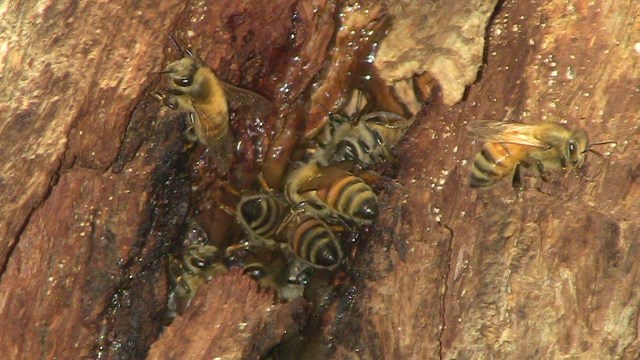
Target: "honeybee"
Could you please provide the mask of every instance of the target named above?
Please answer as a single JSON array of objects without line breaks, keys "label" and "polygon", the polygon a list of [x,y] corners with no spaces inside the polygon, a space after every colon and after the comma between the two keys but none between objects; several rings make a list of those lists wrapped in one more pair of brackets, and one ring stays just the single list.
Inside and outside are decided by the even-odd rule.
[{"label": "honeybee", "polygon": [[291,251],[300,259],[309,265],[315,268],[328,269],[333,269],[339,265],[343,258],[343,252],[342,247],[336,236],[330,227],[322,220],[317,216],[311,213],[305,213],[302,211],[291,213],[285,223],[291,222],[290,226],[287,226],[286,234]]},{"label": "honeybee", "polygon": [[275,196],[268,194],[261,194],[250,196],[243,196],[239,202],[237,208],[237,216],[238,220],[248,233],[253,240],[271,240],[275,239],[277,231],[286,215],[288,209],[284,202]]},{"label": "honeybee", "polygon": [[188,112],[191,120],[187,132],[189,140],[198,141],[211,149],[224,160],[228,160],[232,152],[234,140],[233,134],[230,130],[229,117],[230,112],[229,107],[230,103],[236,107],[242,106],[251,110],[261,112],[270,110],[271,106],[270,102],[258,94],[222,81],[216,75],[198,56],[195,52],[181,47],[174,38],[170,37],[175,46],[185,55],[180,59],[168,64],[161,73],[166,75],[170,82],[167,89],[157,91],[151,95],[166,106],[174,110],[184,110]]},{"label": "honeybee", "polygon": [[322,166],[344,161],[350,161],[358,164],[365,168],[391,158],[390,150],[400,141],[406,131],[413,123],[413,119],[409,119],[394,113],[383,111],[378,111],[356,117],[355,123],[345,116],[337,115],[332,115],[331,120],[327,125],[324,132],[319,138],[315,159]]},{"label": "honeybee", "polygon": [[529,124],[489,121],[476,121],[468,125],[468,129],[474,138],[485,141],[481,150],[476,156],[471,169],[470,178],[470,184],[471,188],[488,187],[508,176],[512,175],[512,184],[514,188],[523,188],[522,177],[523,173],[540,178],[544,181],[548,181],[547,170],[571,168],[580,168],[584,163],[587,151],[594,151],[589,148],[602,142],[589,145],[587,133],[583,129],[571,130],[562,125],[554,123]]},{"label": "honeybee", "polygon": [[243,268],[244,272],[248,274],[259,283],[262,288],[267,288],[275,290],[279,300],[286,302],[302,296],[304,288],[303,281],[303,269],[299,261],[288,257],[282,247],[272,247],[261,246],[257,247],[246,247],[238,249],[228,256],[232,265],[239,265]]},{"label": "honeybee", "polygon": [[170,108],[175,110],[180,109],[188,111],[192,121],[191,126],[197,140],[207,146],[217,146],[223,139],[228,141],[230,136],[229,125],[229,110],[226,98],[224,86],[212,70],[204,64],[202,60],[192,51],[181,47],[173,37],[170,37],[174,44],[184,55],[181,59],[168,64],[161,73],[165,75],[170,80],[169,87],[165,90],[160,90],[154,93],[154,97]]},{"label": "honeybee", "polygon": [[238,208],[238,219],[249,235],[249,241],[236,245],[230,246],[227,250],[227,256],[231,257],[240,249],[248,249],[254,247],[259,247],[271,249],[281,248],[283,252],[288,252],[312,267],[321,268],[334,268],[342,259],[342,250],[336,236],[326,223],[313,214],[302,215],[305,209],[294,209],[285,217],[286,207],[283,202],[273,195],[256,195],[241,199]]},{"label": "honeybee", "polygon": [[169,256],[168,271],[171,286],[169,300],[169,308],[174,310],[179,314],[183,314],[196,294],[200,286],[215,276],[226,271],[226,266],[222,264],[220,254],[218,250],[215,246],[202,244],[193,244],[186,248],[184,256],[180,259],[173,256]]},{"label": "honeybee", "polygon": [[346,162],[325,167],[321,167],[315,162],[311,162],[300,165],[289,173],[285,182],[285,195],[289,201],[297,206],[305,205],[312,208],[322,217],[333,217],[338,216],[348,222],[358,225],[368,225],[373,223],[378,215],[378,203],[377,198],[370,186],[365,183],[362,179],[347,170],[353,166]]}]

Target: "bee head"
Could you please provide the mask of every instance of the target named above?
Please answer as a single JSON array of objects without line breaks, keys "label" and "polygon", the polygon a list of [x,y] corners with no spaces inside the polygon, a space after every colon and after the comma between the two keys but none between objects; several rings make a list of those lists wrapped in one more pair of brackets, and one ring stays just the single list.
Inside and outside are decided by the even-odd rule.
[{"label": "bee head", "polygon": [[243,272],[251,277],[255,280],[259,280],[265,277],[268,273],[268,271],[264,265],[265,264],[263,264],[259,262],[255,262],[257,263],[252,263],[245,266]]},{"label": "bee head", "polygon": [[217,248],[211,245],[197,244],[193,244],[187,248],[183,262],[184,269],[190,273],[196,274],[206,269],[219,260],[219,253]]},{"label": "bee head", "polygon": [[353,143],[350,139],[346,139],[341,141],[337,144],[336,149],[330,158],[330,161],[334,163],[344,161],[356,161],[359,159],[359,155],[357,147]]},{"label": "bee head", "polygon": [[565,151],[564,157],[569,160],[569,166],[576,168],[580,168],[583,164],[586,156],[586,152],[588,149],[588,136],[584,130],[580,129],[571,136],[568,141],[566,146]]},{"label": "bee head", "polygon": [[193,85],[195,75],[199,67],[201,66],[198,60],[192,56],[186,56],[178,60],[167,65],[167,67],[161,72],[166,74],[176,87],[181,88],[187,88]]}]

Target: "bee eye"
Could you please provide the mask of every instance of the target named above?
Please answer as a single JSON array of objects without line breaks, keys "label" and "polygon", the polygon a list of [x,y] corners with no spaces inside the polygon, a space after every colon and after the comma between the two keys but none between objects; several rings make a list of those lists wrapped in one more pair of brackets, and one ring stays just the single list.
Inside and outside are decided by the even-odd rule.
[{"label": "bee eye", "polygon": [[193,82],[194,77],[192,76],[186,76],[188,77],[176,78],[174,81],[174,83],[178,86],[185,87],[190,86]]},{"label": "bee eye", "polygon": [[250,265],[245,268],[244,272],[250,276],[255,280],[258,280],[262,278],[266,275],[266,268],[265,270],[262,266],[256,265]]},{"label": "bee eye", "polygon": [[378,131],[372,131],[372,133],[374,137],[376,142],[379,146],[383,146],[384,145],[384,141],[382,137],[381,136]]},{"label": "bee eye", "polygon": [[299,285],[307,285],[309,281],[309,275],[304,272],[303,272],[299,274],[293,279],[289,279],[288,283]]},{"label": "bee eye", "polygon": [[205,268],[208,264],[206,263],[208,262],[203,259],[195,256],[187,260],[188,261],[191,268],[197,269],[201,269]]},{"label": "bee eye", "polygon": [[571,139],[568,145],[569,159],[572,165],[575,166],[580,162],[580,155],[578,147],[578,143],[575,140]]}]

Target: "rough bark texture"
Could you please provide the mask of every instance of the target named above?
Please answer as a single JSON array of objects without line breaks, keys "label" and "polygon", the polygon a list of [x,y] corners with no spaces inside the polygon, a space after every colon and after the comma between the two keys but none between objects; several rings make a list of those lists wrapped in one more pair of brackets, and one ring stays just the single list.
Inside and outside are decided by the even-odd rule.
[{"label": "rough bark texture", "polygon": [[389,12],[394,18],[394,23],[387,36],[381,44],[375,63],[380,72],[381,77],[390,83],[427,71],[440,83],[443,102],[447,105],[453,105],[461,100],[467,86],[475,80],[482,61],[487,24],[498,0],[474,0],[459,2],[416,1],[388,1]]},{"label": "rough bark texture", "polygon": [[[407,359],[636,358],[640,357],[638,284],[640,171],[637,161],[639,134],[636,117],[640,110],[640,5],[635,1],[506,1],[498,5],[486,34],[482,75],[457,105],[449,107],[473,77],[483,21],[487,20],[494,2],[479,3],[480,12],[472,12],[474,33],[452,31],[452,48],[444,37],[415,36],[414,52],[397,51],[398,62],[417,62],[426,49],[436,48],[446,59],[431,57],[427,64],[450,61],[459,50],[462,64],[449,79],[428,64],[397,72],[378,69],[390,83],[426,70],[439,75],[441,94],[421,112],[403,144],[395,151],[402,156],[397,179],[390,180],[380,196],[382,214],[378,224],[364,234],[345,284],[339,286],[320,316],[303,301],[274,305],[270,294],[261,294],[248,278],[232,271],[203,286],[188,311],[162,333],[167,293],[165,256],[175,248],[194,209],[207,214],[213,195],[193,188],[205,186],[215,176],[198,153],[184,150],[184,114],[168,114],[147,96],[158,78],[154,73],[179,56],[166,39],[169,32],[196,49],[221,78],[268,96],[280,110],[268,123],[233,122],[234,131],[244,140],[238,152],[247,164],[268,162],[267,149],[289,114],[305,106],[305,90],[328,65],[330,38],[340,24],[333,1],[206,1],[119,2],[29,1],[0,3],[0,157],[0,324],[0,347],[5,358],[239,358],[258,358],[288,333],[300,332],[309,340],[319,321],[328,340],[313,341],[307,354],[320,345],[335,359]],[[588,130],[591,141],[616,140],[617,146],[600,146],[605,158],[590,155],[581,171],[555,173],[549,183],[528,179],[528,189],[518,199],[507,181],[483,191],[468,188],[469,165],[481,145],[466,137],[465,124],[478,118],[530,122],[553,121]],[[436,15],[428,28],[456,29],[469,10],[450,8],[451,16]],[[399,14],[400,1],[388,4],[388,14]],[[406,38],[420,33],[420,27],[408,26]]]},{"label": "rough bark texture", "polygon": [[[273,294],[269,292],[260,292],[255,281],[237,271],[237,273],[215,278],[204,287],[202,296],[198,296],[190,306],[189,312],[175,320],[152,346],[148,358],[153,359],[209,359],[218,356],[229,359],[255,359],[265,354],[273,345],[279,341],[282,334],[287,332],[298,333],[304,321],[294,321],[295,319],[303,320],[306,313],[301,306],[304,300],[299,298],[285,305],[273,303]],[[225,341],[229,334],[234,333],[235,341]],[[229,299],[235,299],[234,303],[228,304]]]},{"label": "rough bark texture", "polygon": [[[311,30],[318,19],[326,21],[326,17],[314,16],[316,10],[333,15],[333,4],[324,2],[243,4],[238,2],[86,3],[51,1],[0,4],[3,31],[0,52],[2,69],[0,152],[3,157],[0,202],[0,260],[2,264],[0,303],[0,322],[4,323],[0,343],[7,358],[78,358],[82,356],[106,358],[143,358],[161,332],[167,305],[166,256],[180,241],[190,209],[202,209],[211,199],[192,200],[193,188],[208,182],[213,172],[197,155],[202,151],[186,152],[183,137],[185,114],[161,114],[159,105],[148,96],[159,76],[153,73],[180,55],[167,40],[170,33],[196,49],[221,78],[273,97],[278,105],[288,100],[275,97],[283,83],[291,83],[291,91],[300,93],[323,63],[324,51],[308,51],[310,39],[315,39],[314,50],[327,46],[331,38],[317,40]],[[264,154],[274,124],[233,123],[244,138],[239,152],[251,163]],[[263,344],[250,344],[250,337],[243,344],[263,350],[272,347],[287,328],[261,320],[274,318],[266,313],[247,326]],[[232,292],[224,301],[244,309],[244,292]],[[221,342],[236,343],[238,332],[228,331]],[[215,33],[218,37],[197,37],[199,33]],[[290,317],[282,316],[282,324],[291,323]],[[294,49],[299,58],[291,66]],[[287,305],[284,310],[301,306]]]},{"label": "rough bark texture", "polygon": [[[502,4],[489,29],[485,64],[479,81],[471,86],[465,100],[453,108],[430,106],[423,114],[399,151],[404,160],[397,182],[402,186],[387,192],[382,201],[387,207],[378,228],[380,237],[372,242],[359,261],[370,278],[360,290],[346,333],[353,334],[340,345],[336,358],[497,359],[549,358],[634,359],[640,356],[638,333],[640,298],[638,294],[638,195],[638,127],[640,59],[638,34],[640,5],[632,1],[598,3],[586,2],[508,1]],[[532,179],[522,198],[517,198],[508,180],[487,190],[472,190],[468,187],[469,165],[480,146],[465,135],[465,124],[478,118],[530,122],[554,121],[588,130],[591,141],[616,140],[618,145],[596,148],[606,156],[602,159],[590,154],[585,167],[577,172],[558,172],[548,184]]]}]

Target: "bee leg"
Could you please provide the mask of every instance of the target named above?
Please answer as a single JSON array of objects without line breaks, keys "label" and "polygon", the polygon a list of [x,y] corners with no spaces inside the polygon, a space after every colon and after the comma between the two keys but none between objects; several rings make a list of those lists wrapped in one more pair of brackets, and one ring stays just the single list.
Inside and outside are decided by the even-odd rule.
[{"label": "bee leg", "polygon": [[518,162],[515,167],[512,182],[512,186],[516,191],[520,192],[525,190],[526,189],[525,185],[523,181],[521,168],[522,164]]},{"label": "bee leg", "polygon": [[298,203],[293,206],[292,207],[287,215],[282,221],[280,225],[276,231],[276,234],[280,234],[294,219],[306,213],[310,212],[315,214],[322,211],[326,207],[311,200],[307,200]]},{"label": "bee leg", "polygon": [[232,185],[227,181],[223,180],[219,180],[219,184],[227,190],[227,191],[236,196],[241,197],[242,194],[241,194],[239,190],[238,190]]},{"label": "bee leg", "polygon": [[164,106],[168,107],[173,110],[177,110],[179,107],[179,105],[175,97],[167,91],[165,90],[158,90],[151,94],[151,95],[154,99],[158,101]]},{"label": "bee leg", "polygon": [[237,216],[237,214],[236,210],[223,203],[219,203],[218,205],[219,209],[223,210],[223,211],[229,215],[233,216],[233,217]]},{"label": "bee leg", "polygon": [[261,170],[258,174],[257,179],[259,184],[262,189],[270,195],[274,195],[275,197],[275,193],[274,191],[267,183],[266,179],[265,179],[262,171]]},{"label": "bee leg", "polygon": [[289,224],[297,215],[298,217],[300,212],[304,212],[304,202],[295,205],[283,220],[276,230],[276,234],[280,234]]},{"label": "bee leg", "polygon": [[228,246],[225,250],[225,255],[228,259],[229,258],[233,257],[236,253],[243,251],[248,251],[250,252],[253,245],[248,242],[240,242],[242,243],[235,244]]},{"label": "bee leg", "polygon": [[194,125],[196,121],[194,113],[190,112],[189,115],[189,120],[186,125],[186,130],[185,128],[184,134],[187,140],[192,143],[196,143],[198,140],[197,134],[196,136]]},{"label": "bee leg", "polygon": [[[229,215],[235,218],[238,216],[236,208],[225,204],[224,200],[224,193],[222,193],[220,188],[218,187],[215,192],[215,198],[217,201],[217,207],[222,210]],[[240,197],[241,195],[239,191],[225,180],[219,180],[218,184],[228,192],[237,197]]]},{"label": "bee leg", "polygon": [[539,160],[536,160],[536,168],[539,174],[539,177],[545,182],[549,182],[549,178],[548,174],[544,168],[544,167],[543,163]]},{"label": "bee leg", "polygon": [[335,214],[328,214],[324,216],[323,215],[323,219],[330,230],[335,233],[338,232],[352,231],[357,225],[355,223],[351,222],[347,219]]}]

